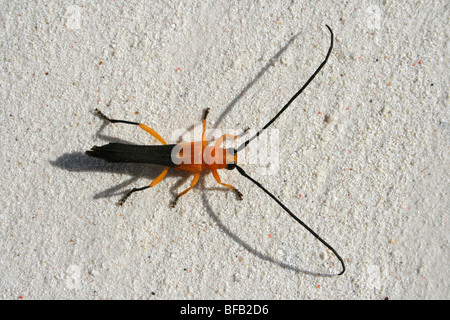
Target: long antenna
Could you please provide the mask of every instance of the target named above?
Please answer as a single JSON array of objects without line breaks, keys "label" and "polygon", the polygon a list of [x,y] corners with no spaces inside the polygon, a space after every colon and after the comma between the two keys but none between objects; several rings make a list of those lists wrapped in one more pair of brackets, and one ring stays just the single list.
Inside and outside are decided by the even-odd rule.
[{"label": "long antenna", "polygon": [[[342,266],[342,271],[337,275],[341,275],[346,271],[345,265],[343,260],[336,250],[322,238],[313,230],[294,214],[280,201],[271,193],[266,189],[258,182],[251,177],[240,167],[236,164],[232,164],[229,169],[236,168],[239,172],[242,175],[251,181],[273,199],[280,206],[295,220],[301,225],[309,232],[318,240],[329,249],[333,252],[340,262]],[[326,63],[331,53],[333,46],[334,35],[330,27],[326,25],[331,35],[331,42],[326,57],[310,78],[306,82],[300,89],[272,119],[261,129],[252,137],[240,145],[234,152],[238,152],[245,148],[250,142],[256,138],[276,120],[291,104],[306,88],[320,71]]]},{"label": "long antenna", "polygon": [[239,173],[251,181],[261,189],[281,206],[288,214],[300,224],[325,246],[332,251],[339,260],[342,266],[342,271],[337,275],[341,275],[346,271],[345,265],[343,260],[336,250],[323,239],[314,231],[312,229],[296,216],[281,202],[271,193],[267,190],[258,182],[248,175],[242,168],[235,164],[233,165],[239,172]]},{"label": "long antenna", "polygon": [[311,82],[323,67],[326,63],[331,53],[333,46],[333,40],[334,36],[332,30],[327,24],[326,26],[330,32],[331,36],[331,43],[327,54],[325,58],[321,64],[314,73],[308,80],[301,88],[286,104],[278,113],[274,118],[273,118],[261,129],[252,137],[240,145],[236,150],[238,152],[245,148],[249,143],[257,137],[279,117],[290,105],[306,88]]}]

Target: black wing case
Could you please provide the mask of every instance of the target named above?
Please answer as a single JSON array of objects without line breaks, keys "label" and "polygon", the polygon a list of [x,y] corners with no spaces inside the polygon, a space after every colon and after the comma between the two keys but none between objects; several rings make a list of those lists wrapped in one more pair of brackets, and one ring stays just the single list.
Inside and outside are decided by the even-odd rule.
[{"label": "black wing case", "polygon": [[85,153],[90,156],[103,159],[108,162],[123,163],[143,163],[156,164],[164,166],[175,167],[178,165],[172,162],[172,151],[176,144],[164,145],[134,145],[119,143],[110,143],[101,147],[95,146],[93,148]]}]

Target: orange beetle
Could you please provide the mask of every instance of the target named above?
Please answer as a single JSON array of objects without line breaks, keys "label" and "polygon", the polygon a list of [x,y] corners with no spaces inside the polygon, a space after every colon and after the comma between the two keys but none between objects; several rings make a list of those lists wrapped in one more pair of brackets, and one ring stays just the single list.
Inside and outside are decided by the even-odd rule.
[{"label": "orange beetle", "polygon": [[206,118],[210,109],[206,109],[203,116],[203,129],[201,142],[193,142],[174,144],[167,144],[165,140],[153,129],[141,123],[115,119],[111,119],[105,115],[100,110],[95,109],[97,115],[112,123],[124,123],[138,126],[150,134],[163,144],[161,145],[132,145],[120,143],[110,143],[101,147],[95,146],[90,150],[86,152],[89,156],[100,158],[110,162],[141,163],[145,163],[156,164],[166,166],[161,174],[147,186],[140,188],[134,188],[129,192],[120,200],[119,204],[122,205],[133,192],[140,191],[153,187],[163,180],[170,168],[194,173],[194,177],[190,187],[177,195],[171,206],[175,206],[179,198],[185,194],[195,186],[199,179],[200,173],[205,170],[211,171],[216,181],[220,184],[234,191],[241,201],[243,195],[234,187],[228,184],[222,183],[217,170],[226,168],[233,169],[232,165],[237,163],[237,152],[233,149],[225,149],[221,148],[224,139],[228,137],[236,139],[236,135],[225,134],[220,137],[213,146],[208,146],[208,142],[206,139]]}]

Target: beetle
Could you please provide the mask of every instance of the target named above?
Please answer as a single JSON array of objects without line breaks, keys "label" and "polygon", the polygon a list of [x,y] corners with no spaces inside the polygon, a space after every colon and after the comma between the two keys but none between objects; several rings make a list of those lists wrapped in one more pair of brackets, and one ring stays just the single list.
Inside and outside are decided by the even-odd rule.
[{"label": "beetle", "polygon": [[242,200],[242,194],[234,187],[221,181],[218,171],[220,169],[232,169],[232,164],[237,163],[237,154],[231,149],[224,149],[220,147],[228,136],[235,139],[239,136],[226,134],[221,136],[213,146],[208,146],[208,142],[206,139],[206,119],[209,112],[209,108],[205,110],[202,121],[203,125],[202,140],[199,142],[193,142],[174,144],[167,144],[165,140],[154,130],[146,125],[140,123],[122,120],[112,119],[103,114],[100,110],[95,109],[96,114],[111,123],[124,123],[138,126],[162,143],[162,145],[133,145],[121,143],[110,143],[101,147],[95,146],[90,150],[86,152],[89,156],[103,159],[109,162],[130,163],[148,163],[166,166],[162,173],[148,185],[140,188],[135,188],[130,191],[119,201],[119,205],[123,205],[130,195],[135,192],[144,190],[155,186],[164,179],[170,168],[195,173],[190,187],[177,195],[175,199],[172,203],[173,208],[176,204],[178,199],[192,189],[198,181],[202,171],[211,171],[216,181],[223,186],[227,187],[235,192],[239,200]]},{"label": "beetle", "polygon": [[346,268],[343,260],[336,250],[307,225],[295,215],[278,199],[258,182],[248,175],[237,163],[237,154],[246,147],[275,121],[306,88],[325,65],[332,51],[334,36],[330,27],[326,24],[331,36],[331,43],[325,58],[313,74],[305,83],[290,99],[271,120],[254,135],[243,143],[236,149],[231,148],[227,149],[221,147],[226,138],[237,139],[237,135],[224,134],[217,140],[213,146],[209,146],[206,137],[206,119],[209,112],[209,108],[205,110],[202,120],[203,129],[201,141],[175,144],[168,144],[156,131],[144,124],[125,120],[111,119],[99,110],[94,109],[98,116],[111,123],[120,123],[138,126],[158,140],[163,145],[132,145],[121,143],[112,143],[102,146],[95,146],[90,150],[85,152],[90,156],[103,159],[109,162],[144,163],[157,164],[165,167],[162,173],[148,185],[140,188],[135,188],[130,191],[118,202],[122,206],[132,193],[145,190],[155,186],[164,179],[170,168],[194,173],[194,177],[189,188],[178,194],[172,203],[173,208],[181,196],[185,195],[197,184],[200,174],[205,171],[210,172],[218,183],[234,192],[240,201],[244,197],[236,187],[222,182],[218,172],[219,169],[237,170],[240,174],[248,179],[261,189],[279,205],[295,220],[300,224],[324,245],[334,253],[342,265],[342,271],[337,275],[342,275]]}]

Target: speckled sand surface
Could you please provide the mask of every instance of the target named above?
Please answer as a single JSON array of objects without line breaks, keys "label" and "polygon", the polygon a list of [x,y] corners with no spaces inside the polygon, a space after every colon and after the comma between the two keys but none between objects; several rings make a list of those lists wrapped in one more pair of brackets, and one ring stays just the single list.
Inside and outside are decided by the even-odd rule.
[{"label": "speckled sand surface", "polygon": [[[0,191],[0,294],[2,299],[385,299],[449,299],[449,98],[448,61],[449,11],[445,1],[422,2],[362,1],[344,3],[340,1],[231,1],[159,2],[151,5],[144,1],[78,1],[40,2],[2,1],[0,11],[0,121],[2,180]],[[239,202],[208,175],[172,209],[168,206],[174,195],[189,186],[191,176],[172,171],[156,188],[132,196],[122,208],[115,204],[128,189],[145,186],[163,170],[153,165],[112,165],[86,156],[83,151],[116,139],[137,143],[156,144],[153,138],[135,127],[117,124],[107,125],[92,113],[95,107],[116,118],[147,123],[169,142],[177,142],[181,134],[196,132],[204,108],[211,107],[208,125],[224,133],[249,128],[256,130],[269,121],[315,70],[327,52],[330,38],[325,23],[335,32],[335,46],[328,63],[310,86],[273,125],[266,135],[273,138],[268,155],[257,154],[258,163],[241,162],[243,167],[337,249],[347,263],[347,272],[341,277],[316,276],[318,272],[333,273],[340,271],[337,259],[263,193],[234,171],[221,172],[222,180],[240,188],[245,198]]]}]

